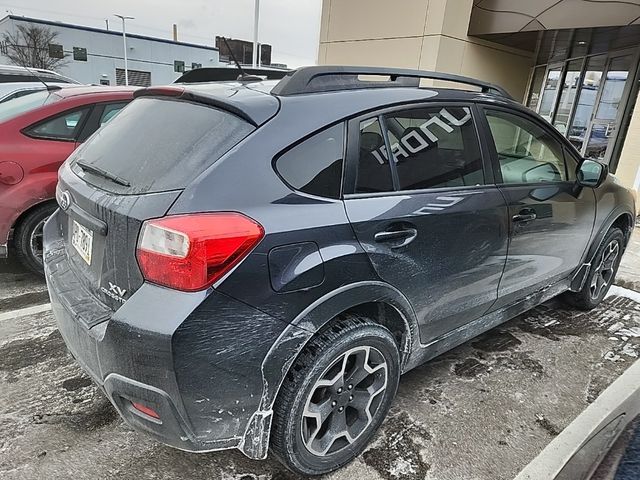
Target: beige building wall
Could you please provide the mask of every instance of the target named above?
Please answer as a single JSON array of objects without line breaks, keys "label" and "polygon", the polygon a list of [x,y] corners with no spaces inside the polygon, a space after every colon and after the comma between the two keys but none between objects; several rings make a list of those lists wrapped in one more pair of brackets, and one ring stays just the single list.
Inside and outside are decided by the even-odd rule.
[{"label": "beige building wall", "polygon": [[505,87],[516,99],[523,100],[533,60],[531,53],[471,37],[467,35],[474,0],[323,0],[323,4],[318,64],[349,64],[414,68],[466,75],[495,83]]},{"label": "beige building wall", "polygon": [[[619,160],[617,170],[615,174],[624,185],[635,190],[637,195],[640,190],[640,98],[636,103],[621,154]],[[636,208],[640,214],[640,205],[637,201]]]}]

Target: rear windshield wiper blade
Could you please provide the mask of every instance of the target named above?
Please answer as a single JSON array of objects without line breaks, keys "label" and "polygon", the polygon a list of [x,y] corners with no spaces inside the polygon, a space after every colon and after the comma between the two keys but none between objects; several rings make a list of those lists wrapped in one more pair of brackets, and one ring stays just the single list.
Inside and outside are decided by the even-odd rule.
[{"label": "rear windshield wiper blade", "polygon": [[88,164],[81,161],[77,161],[76,163],[82,170],[102,177],[110,180],[118,184],[126,187],[130,187],[131,185],[128,181],[118,176],[113,174],[93,165]]}]

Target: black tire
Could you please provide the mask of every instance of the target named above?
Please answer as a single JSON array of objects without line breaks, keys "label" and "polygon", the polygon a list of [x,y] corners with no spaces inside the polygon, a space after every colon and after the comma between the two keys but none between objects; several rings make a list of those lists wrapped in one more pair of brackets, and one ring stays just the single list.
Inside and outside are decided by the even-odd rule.
[{"label": "black tire", "polygon": [[[38,239],[36,230],[41,229],[44,222],[54,213],[57,208],[56,203],[46,203],[36,207],[25,216],[20,222],[16,228],[14,234],[14,244],[17,257],[21,264],[31,271],[40,275],[44,275],[42,258],[32,246],[32,237],[36,245],[35,246],[41,250],[42,246],[42,240],[41,231]],[[34,231],[36,235],[34,238]]]},{"label": "black tire", "polygon": [[[618,228],[612,228],[607,234],[603,240],[594,257],[591,268],[581,290],[577,292],[568,292],[564,294],[564,300],[570,305],[581,310],[587,311],[593,309],[603,300],[614,281],[625,247],[625,237],[622,231]],[[614,258],[609,262],[613,254],[611,249],[615,249],[616,253]]]},{"label": "black tire", "polygon": [[[341,467],[350,462],[363,451],[383,421],[396,394],[400,373],[400,354],[393,335],[386,328],[363,317],[349,316],[337,320],[327,329],[309,342],[291,368],[284,381],[275,404],[272,432],[271,451],[283,464],[296,473],[309,476],[325,474]],[[317,426],[316,421],[305,415],[307,404],[316,399],[331,410],[321,428]],[[328,375],[332,378],[355,378],[356,371],[369,375],[363,380],[356,380],[351,388],[342,380],[331,386],[318,386],[316,382]],[[325,454],[320,455],[313,451],[314,442],[322,443],[318,438],[325,439],[331,437],[337,438]],[[339,422],[343,415],[347,434],[354,436],[350,440],[333,433],[327,425]],[[364,357],[368,369],[361,369],[357,366]],[[364,410],[357,410],[355,404],[366,405]],[[359,415],[362,411],[370,412],[365,416]],[[378,396],[370,394],[380,389]],[[376,373],[368,373],[369,368]],[[311,440],[304,435],[316,438]]]}]

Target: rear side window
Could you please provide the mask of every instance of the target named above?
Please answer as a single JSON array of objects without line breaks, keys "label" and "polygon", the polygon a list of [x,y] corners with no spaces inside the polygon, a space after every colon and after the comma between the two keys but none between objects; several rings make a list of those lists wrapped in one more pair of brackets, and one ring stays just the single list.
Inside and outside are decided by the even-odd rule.
[{"label": "rear side window", "polygon": [[73,157],[72,168],[88,182],[105,190],[117,193],[134,194],[158,192],[185,188],[188,184],[229,150],[254,130],[253,126],[239,117],[223,110],[188,102],[161,98],[138,98],[100,129]]},{"label": "rear side window", "polygon": [[356,186],[355,193],[376,193],[389,191],[393,191],[393,184],[389,162],[381,127],[380,122],[377,117],[360,122],[359,150],[358,161],[356,176]]},{"label": "rear side window", "polygon": [[385,115],[385,121],[389,134],[389,140],[395,161],[400,190],[411,190],[446,187],[470,186],[484,184],[482,157],[471,111],[468,107],[448,106],[413,109]]},{"label": "rear side window", "polygon": [[75,140],[79,132],[90,109],[89,107],[81,109],[63,113],[38,124],[27,129],[26,132],[29,136],[38,138],[47,139],[71,141]]},{"label": "rear side window", "polygon": [[294,189],[313,195],[332,198],[339,198],[341,191],[342,168],[344,153],[344,124],[338,124],[314,135],[280,156],[276,161],[275,167],[280,176]]}]

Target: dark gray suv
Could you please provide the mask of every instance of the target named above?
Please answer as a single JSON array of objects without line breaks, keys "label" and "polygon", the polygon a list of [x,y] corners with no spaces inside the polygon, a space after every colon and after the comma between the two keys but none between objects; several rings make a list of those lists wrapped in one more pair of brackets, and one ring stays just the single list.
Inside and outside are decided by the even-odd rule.
[{"label": "dark gray suv", "polygon": [[[345,464],[362,452],[388,412],[402,373],[559,294],[581,310],[595,307],[611,285],[634,224],[634,198],[599,163],[581,158],[571,144],[545,121],[509,98],[501,88],[468,78],[419,71],[353,67],[307,67],[292,72],[278,82],[243,78],[231,83],[205,83],[144,89],[119,115],[84,144],[62,165],[57,193],[60,208],[45,225],[45,267],[54,313],[70,352],[103,390],[128,424],[176,448],[197,452],[236,448],[255,460],[265,458],[269,450],[292,470],[306,475],[326,473]],[[419,86],[421,82],[457,82],[477,91]]]}]

